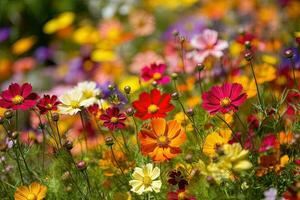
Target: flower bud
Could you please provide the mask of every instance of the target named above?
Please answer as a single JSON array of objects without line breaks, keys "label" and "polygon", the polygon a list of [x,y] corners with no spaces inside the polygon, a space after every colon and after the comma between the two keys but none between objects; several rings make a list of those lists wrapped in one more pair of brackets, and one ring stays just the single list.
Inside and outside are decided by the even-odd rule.
[{"label": "flower bud", "polygon": [[11,119],[13,116],[14,115],[13,110],[9,109],[5,111],[4,114],[5,118],[7,119]]},{"label": "flower bud", "polygon": [[19,134],[19,132],[15,131],[11,133],[9,137],[14,140],[16,140],[18,138]]},{"label": "flower bud", "polygon": [[59,120],[59,114],[57,113],[53,113],[52,115],[52,119],[55,123],[56,122]]},{"label": "flower bud", "polygon": [[124,90],[126,94],[130,94],[131,90],[131,87],[130,86],[126,86],[125,85]]},{"label": "flower bud", "polygon": [[293,58],[294,54],[292,50],[288,49],[290,50],[286,50],[284,53],[285,57],[290,59]]},{"label": "flower bud", "polygon": [[105,139],[105,144],[110,147],[114,144],[114,140],[111,136],[107,136]]},{"label": "flower bud", "polygon": [[176,73],[172,73],[171,76],[172,80],[177,80],[178,76],[178,74]]},{"label": "flower bud", "polygon": [[100,93],[96,95],[96,98],[100,100],[101,99],[103,98],[103,93],[101,91]]},{"label": "flower bud", "polygon": [[244,54],[244,58],[248,61],[251,61],[253,57],[252,53],[249,51]]},{"label": "flower bud", "polygon": [[109,83],[108,88],[111,92],[112,91],[114,90],[114,86],[110,84]]},{"label": "flower bud", "polygon": [[86,170],[87,166],[86,162],[81,160],[82,161],[77,162],[76,166],[78,170],[82,171]]},{"label": "flower bud", "polygon": [[193,116],[194,114],[194,110],[191,108],[190,107],[187,111],[187,115],[189,116]]},{"label": "flower bud", "polygon": [[135,111],[134,109],[130,107],[130,109],[129,107],[126,111],[126,114],[129,116],[133,116],[133,115]]},{"label": "flower bud", "polygon": [[153,81],[152,84],[153,87],[156,88],[157,88],[158,84],[157,81]]},{"label": "flower bud", "polygon": [[197,71],[200,72],[205,68],[204,64],[202,63],[198,63],[196,67]]},{"label": "flower bud", "polygon": [[6,119],[2,116],[0,116],[0,123],[1,125],[4,124],[5,120]]},{"label": "flower bud", "polygon": [[172,93],[171,98],[174,100],[178,100],[179,98],[179,94],[177,92],[173,92],[175,93]]},{"label": "flower bud", "polygon": [[69,152],[73,147],[73,142],[68,140],[66,140],[64,144],[63,143],[64,148],[68,150]]},{"label": "flower bud", "polygon": [[252,46],[250,41],[245,41],[245,43],[244,44],[246,49],[250,50]]}]

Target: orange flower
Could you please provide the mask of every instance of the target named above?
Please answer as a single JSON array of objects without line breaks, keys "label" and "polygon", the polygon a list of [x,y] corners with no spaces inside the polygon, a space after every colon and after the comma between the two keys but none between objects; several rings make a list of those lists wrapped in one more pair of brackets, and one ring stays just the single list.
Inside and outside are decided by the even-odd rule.
[{"label": "orange flower", "polygon": [[161,162],[173,158],[177,156],[177,154],[181,153],[180,145],[186,140],[186,135],[181,126],[176,120],[172,120],[167,122],[164,118],[156,118],[151,121],[151,123],[145,127],[139,132],[138,136],[141,143],[141,150],[143,154],[149,156],[156,162]]},{"label": "orange flower", "polygon": [[292,132],[288,132],[286,133],[282,131],[282,132],[279,133],[279,138],[280,144],[287,144],[287,145],[292,143],[293,141],[293,136]]}]

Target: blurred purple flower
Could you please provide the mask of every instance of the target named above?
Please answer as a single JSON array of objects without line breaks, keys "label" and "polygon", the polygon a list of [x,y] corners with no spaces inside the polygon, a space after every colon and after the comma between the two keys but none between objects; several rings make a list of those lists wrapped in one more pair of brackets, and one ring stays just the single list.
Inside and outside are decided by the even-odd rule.
[{"label": "blurred purple flower", "polygon": [[264,200],[276,200],[277,194],[277,189],[273,188],[272,188],[268,189],[268,190],[264,192],[264,196],[265,196]]},{"label": "blurred purple flower", "polygon": [[123,107],[128,101],[124,94],[117,88],[115,86],[112,91],[107,87],[110,85],[115,85],[111,82],[109,81],[101,85],[100,86],[101,91],[103,96],[102,97],[103,99],[108,101],[115,106],[119,108]]},{"label": "blurred purple flower", "polygon": [[180,35],[184,36],[185,37],[189,40],[190,39],[195,35],[198,34],[204,30],[206,26],[203,19],[198,17],[191,16],[186,18],[185,18],[170,26],[164,34],[163,33],[162,39],[164,40],[168,40],[173,37],[173,33],[174,31],[178,31]]},{"label": "blurred purple flower", "polygon": [[11,29],[8,27],[2,27],[4,28],[0,28],[0,42],[2,42],[8,39],[10,35]]},{"label": "blurred purple flower", "polygon": [[37,60],[41,62],[45,62],[51,60],[53,56],[53,52],[54,53],[52,49],[46,47],[40,46],[42,47],[37,48],[35,52],[35,56]]}]

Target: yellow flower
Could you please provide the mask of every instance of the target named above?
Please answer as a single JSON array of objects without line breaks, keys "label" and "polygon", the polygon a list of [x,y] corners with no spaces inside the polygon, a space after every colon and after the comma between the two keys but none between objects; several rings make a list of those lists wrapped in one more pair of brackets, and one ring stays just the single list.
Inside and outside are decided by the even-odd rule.
[{"label": "yellow flower", "polygon": [[93,51],[91,57],[92,60],[97,62],[101,62],[114,61],[116,59],[116,55],[114,51],[113,50],[97,49]]},{"label": "yellow flower", "polygon": [[153,164],[152,163],[148,163],[148,164],[142,167],[143,168],[137,167],[135,168],[133,174],[132,173],[133,180],[130,180],[128,184],[132,186],[131,192],[132,191],[140,195],[145,192],[151,192],[153,191],[157,193],[159,192],[162,184],[161,180],[155,180],[159,177],[160,173],[160,169],[157,167],[153,168]]},{"label": "yellow flower", "polygon": [[276,70],[273,66],[266,63],[256,66],[255,71],[256,78],[258,83],[260,84],[274,80],[276,77]]},{"label": "yellow flower", "polygon": [[276,65],[278,62],[278,58],[274,56],[268,55],[263,55],[262,57],[262,61],[268,64],[272,65]]},{"label": "yellow flower", "polygon": [[123,90],[125,86],[130,86],[131,88],[131,92],[133,93],[138,90],[140,89],[139,77],[135,76],[131,76],[127,77],[121,81],[119,85],[119,89],[122,91]]},{"label": "yellow flower", "polygon": [[28,37],[17,40],[13,45],[11,49],[13,54],[19,55],[24,53],[28,51],[35,43],[36,41],[36,37],[32,36],[30,37]]},{"label": "yellow flower", "polygon": [[241,76],[236,76],[232,78],[232,82],[234,83],[238,83],[242,85],[244,90],[245,93],[246,91],[247,97],[248,98],[250,98],[255,96],[257,92],[255,82],[252,78],[251,81],[247,76],[243,75],[239,75]]},{"label": "yellow flower", "polygon": [[20,186],[16,191],[14,195],[14,199],[17,200],[41,200],[45,198],[46,197],[47,187],[36,182],[32,182],[29,186]]},{"label": "yellow flower", "polygon": [[159,7],[163,7],[172,10],[178,8],[187,7],[192,5],[198,1],[199,0],[163,0],[165,1],[157,0],[145,0],[145,4],[150,7],[153,8]]},{"label": "yellow flower", "polygon": [[231,136],[231,131],[222,131],[218,132],[213,132],[206,136],[205,141],[203,147],[203,153],[210,157],[215,157],[217,154],[218,149],[228,142]]},{"label": "yellow flower", "polygon": [[191,131],[193,130],[193,126],[192,125],[189,121],[187,116],[183,113],[185,112],[180,112],[176,114],[174,118],[176,121],[184,127],[186,128],[186,131]]},{"label": "yellow flower", "polygon": [[250,169],[252,166],[251,162],[247,160],[248,150],[244,150],[239,143],[236,143],[232,144],[227,144],[223,145],[223,149],[224,155],[220,157],[219,166],[222,168],[228,168],[238,172],[245,170]]},{"label": "yellow flower", "polygon": [[84,25],[86,26],[83,26],[74,31],[73,36],[73,40],[79,44],[91,44],[95,43],[99,41],[99,35],[97,31],[94,27],[88,25]]},{"label": "yellow flower", "polygon": [[47,22],[44,26],[43,29],[45,33],[50,34],[54,33],[65,28],[69,26],[73,23],[75,17],[74,13],[70,12],[65,12],[63,13],[62,13],[56,17]]}]

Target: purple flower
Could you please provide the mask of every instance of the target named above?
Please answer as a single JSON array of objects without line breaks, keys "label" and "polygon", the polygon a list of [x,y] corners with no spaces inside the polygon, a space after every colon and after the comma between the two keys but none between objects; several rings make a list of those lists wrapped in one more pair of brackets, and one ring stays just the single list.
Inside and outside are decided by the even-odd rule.
[{"label": "purple flower", "polygon": [[41,46],[43,47],[38,47],[40,48],[36,49],[35,54],[36,59],[41,62],[45,62],[51,60],[53,56],[53,50],[49,48],[45,47]]},{"label": "purple flower", "polygon": [[109,89],[108,86],[111,85],[115,85],[111,83],[113,82],[108,81],[107,82],[101,85],[100,86],[101,91],[103,96],[102,97],[103,99],[108,101],[115,106],[119,108],[123,107],[128,101],[126,97],[124,95],[118,88],[114,87],[113,89]]},{"label": "purple flower", "polygon": [[2,27],[4,28],[0,28],[0,42],[2,42],[8,39],[10,35],[11,31],[12,30],[8,27]]},{"label": "purple flower", "polygon": [[268,190],[264,192],[264,196],[265,196],[264,200],[276,200],[277,194],[277,189],[273,188],[272,188],[268,189]]},{"label": "purple flower", "polygon": [[164,40],[168,40],[173,37],[172,33],[174,32],[172,31],[178,31],[180,34],[188,39],[191,39],[194,35],[198,34],[204,30],[205,26],[204,20],[203,19],[198,17],[190,16],[179,21],[173,25],[169,27],[165,33],[163,35],[162,39]]},{"label": "purple flower", "polygon": [[[290,50],[292,51],[294,55],[293,59],[295,63],[295,68],[299,70],[300,68],[300,55],[297,49],[298,48],[286,48],[288,49],[284,49],[281,55],[284,55],[284,53],[286,50]],[[286,56],[282,56],[282,58],[280,68],[283,69],[287,69],[285,68],[291,69],[291,64],[290,59],[285,57]]]}]

